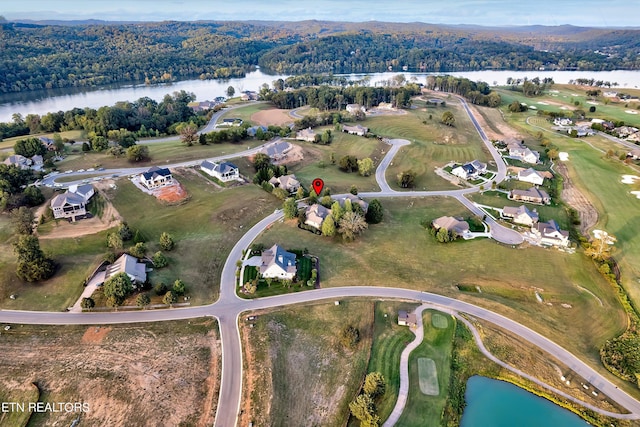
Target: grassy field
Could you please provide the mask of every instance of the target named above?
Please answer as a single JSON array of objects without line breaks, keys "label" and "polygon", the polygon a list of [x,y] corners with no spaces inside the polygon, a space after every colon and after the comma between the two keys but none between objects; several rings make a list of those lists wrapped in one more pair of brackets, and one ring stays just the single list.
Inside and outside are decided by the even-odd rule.
[{"label": "grassy field", "polygon": [[253,224],[281,205],[281,202],[254,185],[249,185],[226,189],[221,189],[213,185],[193,170],[186,170],[173,174],[186,189],[190,197],[186,203],[176,206],[167,205],[148,195],[144,194],[126,180],[119,180],[117,190],[108,190],[106,193],[122,216],[133,229],[138,229],[147,240],[148,254],[159,250],[158,238],[162,232],[167,232],[173,236],[176,242],[176,247],[173,251],[164,253],[169,257],[169,266],[163,269],[154,271],[149,277],[153,283],[162,282],[169,284],[180,278],[186,283],[192,304],[201,304],[210,302],[217,297],[221,270],[228,254],[235,243]]},{"label": "grassy field", "polygon": [[114,168],[147,167],[158,165],[176,163],[219,156],[243,151],[250,147],[255,147],[263,142],[251,140],[236,144],[229,143],[204,145],[196,144],[190,147],[185,146],[177,139],[173,141],[149,144],[150,160],[141,162],[132,163],[127,160],[125,156],[118,158],[106,153],[97,153],[93,152],[72,154],[68,155],[64,160],[55,164],[59,170],[73,170],[103,167],[109,169]]},{"label": "grassy field", "polygon": [[[396,183],[396,176],[402,171],[411,169],[417,174],[414,188],[430,190],[456,188],[452,184],[439,177],[433,172],[436,167],[441,167],[452,161],[462,162],[477,159],[487,162],[490,158],[473,126],[467,115],[457,101],[451,100],[445,108],[419,108],[415,110],[408,110],[406,115],[369,117],[362,124],[369,127],[371,132],[390,138],[400,138],[410,140],[412,144],[400,150],[387,171],[387,180],[393,188],[399,189]],[[440,119],[444,111],[451,111],[456,119],[455,127],[449,127],[440,123]]]},{"label": "grassy field", "polygon": [[[598,349],[605,340],[621,332],[626,325],[625,317],[613,291],[596,270],[593,264],[580,253],[570,254],[535,247],[515,249],[497,244],[492,240],[460,241],[450,244],[440,244],[421,227],[420,222],[426,218],[432,219],[442,215],[466,215],[466,211],[457,201],[443,198],[383,199],[385,218],[381,224],[371,226],[356,242],[348,243],[315,235],[299,230],[289,223],[276,224],[257,239],[267,247],[275,243],[290,247],[309,248],[310,252],[320,258],[323,287],[363,285],[394,286],[431,291],[470,301],[495,310],[523,323],[559,342],[595,365],[599,364]],[[482,294],[459,292],[457,285],[480,286]],[[536,301],[535,289],[552,305],[542,305]],[[560,303],[571,305],[571,309],[561,308]],[[578,287],[591,291],[599,300]]]},{"label": "grassy field", "polygon": [[[403,426],[435,426],[440,424],[443,411],[448,395],[452,341],[456,322],[452,317],[446,316],[448,322],[446,328],[437,328],[432,325],[432,317],[436,312],[430,310],[423,312],[424,331],[425,335],[422,343],[411,353],[409,361],[409,392],[406,407],[398,423]],[[430,359],[435,362],[439,387],[439,392],[437,396],[429,396],[422,393],[419,384],[419,359]]]},{"label": "grassy field", "polygon": [[[0,149],[13,148],[16,142],[20,140],[29,138],[42,136],[47,137],[53,139],[53,133],[39,133],[41,134],[26,135],[3,139],[5,140],[0,141]],[[83,131],[79,130],[74,130],[70,131],[64,131],[59,133],[61,137],[76,141],[84,138]]]},{"label": "grassy field", "polygon": [[[349,416],[348,403],[354,399],[359,391],[367,369],[372,337],[374,303],[348,299],[337,306],[324,303],[294,307],[267,313],[260,313],[252,328],[243,325],[242,329],[245,357],[244,395],[243,402],[247,402],[247,413],[241,416],[239,425],[246,425],[251,421],[255,425],[305,425],[344,426]],[[345,325],[352,325],[360,330],[360,342],[354,350],[347,349],[339,341],[340,332]]]},{"label": "grassy field", "polygon": [[223,114],[219,121],[220,122],[225,118],[238,118],[242,119],[244,123],[247,123],[253,125],[251,121],[251,116],[257,112],[271,109],[275,108],[269,103],[251,103],[243,107],[237,108],[230,110]]},{"label": "grassy field", "polygon": [[[333,194],[348,192],[352,184],[360,191],[380,191],[375,179],[375,172],[367,177],[360,176],[357,172],[347,173],[340,170],[338,166],[340,159],[348,154],[360,159],[368,157],[374,161],[374,167],[378,165],[390,147],[376,139],[370,139],[333,131],[333,141],[329,146],[298,141],[293,142],[304,149],[304,159],[299,163],[290,165],[289,168],[305,187],[309,188],[314,178],[322,178],[325,182],[325,186],[331,189]],[[335,165],[330,162],[332,152],[335,159]],[[324,128],[320,128],[315,132],[322,132]]]}]

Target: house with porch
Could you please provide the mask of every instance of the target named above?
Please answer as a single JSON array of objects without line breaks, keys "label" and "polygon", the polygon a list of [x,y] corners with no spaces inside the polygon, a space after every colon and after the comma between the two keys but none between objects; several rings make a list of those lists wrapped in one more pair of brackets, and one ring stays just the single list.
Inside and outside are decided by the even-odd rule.
[{"label": "house with porch", "polygon": [[174,182],[172,175],[169,169],[165,168],[161,168],[154,166],[142,173],[139,177],[140,183],[148,189],[154,189],[173,184]]},{"label": "house with porch", "polygon": [[540,222],[532,226],[531,231],[540,244],[547,246],[565,247],[569,247],[569,234],[567,231],[561,230],[558,224],[552,219],[547,222]]},{"label": "house with porch", "polygon": [[51,200],[50,205],[54,215],[54,218],[58,219],[65,218],[74,221],[83,218],[87,213],[86,206],[93,195],[96,192],[91,184],[86,184],[84,185],[71,185],[65,193],[57,195]]},{"label": "house with porch", "polygon": [[231,163],[225,161],[220,163],[212,162],[205,160],[200,165],[200,169],[204,172],[213,177],[223,182],[227,182],[235,180],[239,180],[240,176],[238,167]]},{"label": "house with porch", "polygon": [[296,255],[286,251],[276,244],[269,249],[263,251],[261,256],[260,273],[264,278],[272,278],[289,280],[293,280],[297,272],[296,261]]},{"label": "house with porch", "polygon": [[510,191],[508,198],[511,200],[547,205],[551,203],[551,199],[546,192],[535,187],[532,187],[526,190],[521,190],[515,189]]}]

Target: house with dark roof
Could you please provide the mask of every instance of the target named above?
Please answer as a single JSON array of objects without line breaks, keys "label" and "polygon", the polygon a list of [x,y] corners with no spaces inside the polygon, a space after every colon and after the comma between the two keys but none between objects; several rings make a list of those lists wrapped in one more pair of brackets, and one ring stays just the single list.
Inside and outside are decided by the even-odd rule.
[{"label": "house with dark roof", "polygon": [[399,310],[398,313],[398,325],[404,326],[408,326],[412,327],[417,325],[417,317],[415,313],[407,313],[409,312],[403,310]]},{"label": "house with dark roof", "polygon": [[438,230],[442,227],[448,231],[452,231],[461,236],[469,232],[469,225],[466,221],[460,220],[456,218],[448,216],[444,216],[433,220],[432,224],[435,229]]},{"label": "house with dark roof", "polygon": [[551,200],[550,196],[543,190],[539,189],[535,187],[531,187],[530,189],[524,190],[515,189],[510,191],[508,198],[511,200],[540,204],[550,204]]},{"label": "house with dark roof", "polygon": [[113,263],[107,266],[105,273],[105,281],[120,273],[126,273],[135,285],[144,284],[146,280],[146,264],[138,262],[138,259],[128,254],[123,254]]},{"label": "house with dark roof", "polygon": [[276,162],[285,158],[287,154],[293,147],[288,141],[279,140],[263,147],[260,151],[261,152],[268,155],[274,162]]},{"label": "house with dark roof", "polygon": [[173,184],[174,183],[172,175],[169,169],[165,168],[161,168],[154,166],[142,173],[139,178],[142,185],[149,189],[154,189]]},{"label": "house with dark roof", "polygon": [[209,175],[218,179],[223,182],[227,182],[240,179],[239,171],[238,167],[231,163],[226,161],[219,163],[204,160],[200,165],[201,170]]},{"label": "house with dark roof", "polygon": [[452,169],[451,173],[454,175],[466,180],[473,179],[478,177],[478,172],[475,168],[471,163],[466,163],[466,164],[458,166]]},{"label": "house with dark roof", "polygon": [[287,279],[292,280],[295,276],[297,271],[296,262],[296,255],[286,251],[276,244],[270,248],[264,251],[261,256],[260,274],[265,278]]},{"label": "house with dark roof", "polygon": [[558,224],[552,219],[547,222],[540,222],[534,225],[531,230],[533,235],[537,238],[540,244],[548,246],[566,247],[569,246],[569,234],[567,231],[561,230]]},{"label": "house with dark roof", "polygon": [[331,210],[319,204],[313,204],[315,205],[308,206],[305,211],[305,224],[316,228],[316,229],[320,230],[325,219],[331,214]]},{"label": "house with dark roof", "polygon": [[531,211],[524,205],[517,207],[513,207],[505,206],[502,213],[504,218],[511,218],[514,223],[530,226],[538,222],[539,218],[538,214],[535,210]]}]

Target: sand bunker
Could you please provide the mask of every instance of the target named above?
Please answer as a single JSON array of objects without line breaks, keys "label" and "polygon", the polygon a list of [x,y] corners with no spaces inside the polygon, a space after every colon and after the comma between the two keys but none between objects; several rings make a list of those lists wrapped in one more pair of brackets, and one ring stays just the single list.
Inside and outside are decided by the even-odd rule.
[{"label": "sand bunker", "polygon": [[569,108],[565,106],[560,107],[561,110],[568,110]]},{"label": "sand bunker", "polygon": [[537,102],[537,104],[544,105],[550,105],[547,103],[542,101],[538,101],[540,102]]},{"label": "sand bunker", "polygon": [[635,196],[639,199],[640,199],[640,191],[631,191],[630,193]]},{"label": "sand bunker", "polygon": [[625,113],[636,115],[638,114],[638,112],[633,110],[625,110]]},{"label": "sand bunker", "polygon": [[569,157],[569,154],[566,152],[559,152],[559,157],[560,161],[568,161]]},{"label": "sand bunker", "polygon": [[585,103],[592,105],[599,105],[599,103],[594,101],[588,101]]},{"label": "sand bunker", "polygon": [[621,182],[625,184],[634,184],[636,180],[640,180],[640,177],[639,177],[635,175],[622,175],[622,179]]}]

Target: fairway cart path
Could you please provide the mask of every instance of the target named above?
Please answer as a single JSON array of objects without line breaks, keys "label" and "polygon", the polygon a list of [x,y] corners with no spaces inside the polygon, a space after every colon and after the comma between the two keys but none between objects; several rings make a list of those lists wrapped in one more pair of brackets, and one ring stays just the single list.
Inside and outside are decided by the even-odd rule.
[{"label": "fairway cart path", "polygon": [[409,388],[409,369],[408,367],[409,357],[412,351],[422,343],[424,335],[423,319],[422,314],[425,309],[430,307],[424,303],[415,310],[417,325],[415,331],[413,331],[416,336],[414,340],[405,348],[401,354],[400,361],[400,383],[399,394],[394,408],[388,419],[383,425],[383,427],[392,427],[398,422],[403,412],[407,401]]}]

